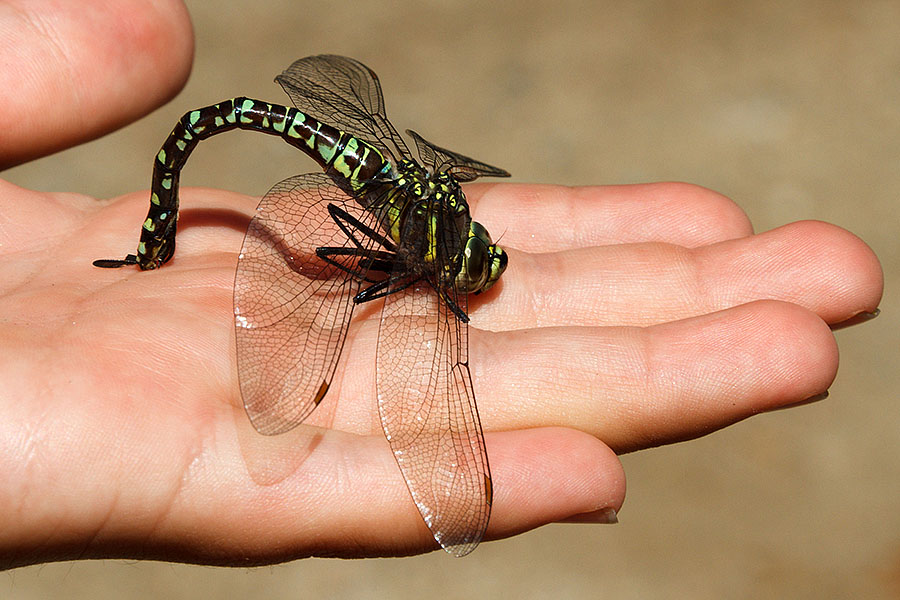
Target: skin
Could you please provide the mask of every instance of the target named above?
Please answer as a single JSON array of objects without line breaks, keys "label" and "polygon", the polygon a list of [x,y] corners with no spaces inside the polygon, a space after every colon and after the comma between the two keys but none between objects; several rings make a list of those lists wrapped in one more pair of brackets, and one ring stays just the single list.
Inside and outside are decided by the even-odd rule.
[{"label": "skin", "polygon": [[[359,311],[333,388],[309,425],[271,439],[253,433],[241,411],[233,357],[232,288],[237,252],[256,199],[217,190],[184,189],[178,251],[172,263],[155,272],[93,269],[90,260],[132,252],[148,203],[146,190],[103,202],[79,195],[37,193],[0,181],[0,481],[0,562],[4,567],[83,557],[124,557],[238,565],[272,562],[313,555],[360,556],[412,554],[436,548],[414,507],[379,427],[372,389],[377,310]],[[882,293],[882,271],[872,251],[850,232],[822,222],[798,222],[755,235],[745,214],[728,198],[694,185],[666,184],[580,188],[502,184],[467,187],[474,216],[498,236],[510,255],[510,267],[495,289],[471,301],[470,357],[494,480],[495,498],[487,539],[507,537],[556,520],[602,521],[623,504],[626,480],[616,454],[701,436],[754,414],[803,402],[826,391],[836,374],[839,354],[831,329],[877,307]],[[4,61],[0,88],[24,90],[6,99],[13,129],[0,137],[0,165],[16,164],[101,135],[152,110],[179,90],[191,66],[191,30],[186,11],[178,2],[100,1],[73,3],[23,0],[0,6]],[[538,218],[550,213],[559,226],[548,230]],[[59,97],[72,98],[71,110],[57,111]],[[133,34],[118,33],[124,22]]]}]

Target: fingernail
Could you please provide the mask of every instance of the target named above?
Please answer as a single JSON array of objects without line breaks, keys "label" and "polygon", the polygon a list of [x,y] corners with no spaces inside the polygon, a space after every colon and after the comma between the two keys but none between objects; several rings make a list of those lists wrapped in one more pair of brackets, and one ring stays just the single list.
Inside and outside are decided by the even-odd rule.
[{"label": "fingernail", "polygon": [[807,404],[817,402],[825,399],[829,397],[829,391],[827,390],[821,393],[810,397],[800,403],[801,404]]},{"label": "fingernail", "polygon": [[618,523],[617,511],[613,508],[604,508],[597,510],[578,514],[564,519],[558,522],[577,523],[613,524]]},{"label": "fingernail", "polygon": [[807,398],[798,402],[797,402],[781,406],[773,410],[782,410],[789,409],[806,405],[814,403],[825,399],[829,397],[829,391],[827,390],[821,393]]},{"label": "fingernail", "polygon": [[881,314],[880,308],[877,308],[872,311],[862,311],[841,322],[831,325],[831,329],[834,330],[843,328],[863,323],[872,320]]}]

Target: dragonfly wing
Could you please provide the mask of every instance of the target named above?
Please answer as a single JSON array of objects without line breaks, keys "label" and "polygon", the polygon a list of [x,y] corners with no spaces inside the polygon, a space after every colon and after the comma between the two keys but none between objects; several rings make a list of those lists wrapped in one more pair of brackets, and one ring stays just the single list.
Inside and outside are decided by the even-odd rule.
[{"label": "dragonfly wing", "polygon": [[371,143],[395,159],[406,156],[410,153],[403,139],[387,119],[381,87],[377,75],[370,69],[356,60],[334,55],[319,55],[297,60],[280,75],[276,79],[298,109],[340,130],[356,136]]},{"label": "dragonfly wing", "polygon": [[[345,264],[340,267],[320,259],[315,253],[318,247],[347,246],[347,234],[338,228],[328,210],[329,203],[338,206],[360,219],[372,219],[370,215],[345,194],[324,174],[310,174],[290,178],[276,185],[263,197],[246,233],[237,267],[234,292],[234,305],[238,372],[244,405],[255,428],[263,434],[275,434],[289,430],[302,422],[321,401],[330,386],[347,332],[354,305],[352,299],[360,287],[359,278],[349,275],[360,258],[353,256],[336,257]],[[363,238],[363,246],[371,247],[377,243],[370,238]]]},{"label": "dragonfly wing", "polygon": [[408,134],[413,138],[422,162],[436,172],[447,171],[458,181],[463,182],[471,181],[479,177],[509,177],[510,175],[507,171],[438,146],[426,140],[413,130],[407,130]]},{"label": "dragonfly wing", "polygon": [[[472,551],[482,539],[488,523],[492,497],[492,487],[486,451],[467,360],[467,325],[459,320],[426,280],[386,296],[380,329],[377,353],[377,389],[380,414],[384,430],[416,505],[435,538],[448,553],[462,556]],[[462,302],[461,309],[465,311],[465,294],[452,300]]]}]

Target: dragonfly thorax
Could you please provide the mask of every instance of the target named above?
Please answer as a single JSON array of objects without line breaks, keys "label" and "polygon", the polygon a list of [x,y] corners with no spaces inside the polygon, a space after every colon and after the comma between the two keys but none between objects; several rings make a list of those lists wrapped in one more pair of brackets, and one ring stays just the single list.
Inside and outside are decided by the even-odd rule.
[{"label": "dragonfly thorax", "polygon": [[504,250],[493,243],[485,227],[471,219],[466,198],[457,180],[447,170],[431,173],[413,160],[403,159],[398,163],[394,184],[403,191],[408,203],[402,214],[403,226],[393,229],[398,234],[396,241],[408,251],[408,257],[416,257],[432,268],[442,264],[438,277],[440,287],[451,287],[462,293],[479,293],[487,290],[495,284],[507,266],[508,258]]}]

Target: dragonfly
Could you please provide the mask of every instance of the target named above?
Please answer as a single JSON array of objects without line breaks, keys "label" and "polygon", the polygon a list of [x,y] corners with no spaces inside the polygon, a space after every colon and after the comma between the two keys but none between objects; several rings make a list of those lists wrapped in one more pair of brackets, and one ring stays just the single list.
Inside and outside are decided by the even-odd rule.
[{"label": "dragonfly", "polygon": [[333,380],[356,304],[382,302],[375,356],[377,405],[385,435],[414,502],[436,541],[450,554],[464,557],[482,541],[489,519],[494,490],[468,362],[468,296],[490,290],[508,266],[508,255],[472,217],[460,184],[483,176],[509,177],[504,170],[435,145],[408,129],[417,151],[417,159],[386,116],[380,81],[373,71],[356,60],[331,54],[298,59],[276,79],[290,98],[293,108],[241,96],[186,113],[173,129],[155,159],[149,209],[135,254],[93,262],[104,269],[135,265],[142,270],[157,269],[173,257],[177,227],[179,175],[190,154],[200,141],[235,128],[277,135],[315,160],[324,171],[291,177],[277,184],[262,198],[246,232],[237,263],[234,292],[237,367],[243,404],[255,429],[266,436],[283,433],[301,424],[326,397]]}]

